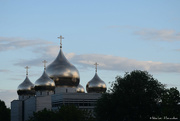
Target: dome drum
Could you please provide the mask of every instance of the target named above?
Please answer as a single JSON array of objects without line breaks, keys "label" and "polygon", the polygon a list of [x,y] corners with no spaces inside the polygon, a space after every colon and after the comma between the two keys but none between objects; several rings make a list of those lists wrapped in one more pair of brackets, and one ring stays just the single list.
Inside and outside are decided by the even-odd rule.
[{"label": "dome drum", "polygon": [[53,77],[55,78],[51,78],[54,80],[56,87],[62,87],[60,86],[65,87],[77,87],[80,81],[79,78],[75,78],[65,77]]},{"label": "dome drum", "polygon": [[51,91],[55,89],[55,85],[54,87],[52,86],[35,86],[35,90],[47,91]]},{"label": "dome drum", "polygon": [[35,95],[35,90],[31,89],[32,90],[19,90],[17,91],[18,95]]},{"label": "dome drum", "polygon": [[102,93],[106,92],[106,88],[102,87],[93,87],[89,88],[91,87],[86,87],[88,93]]}]

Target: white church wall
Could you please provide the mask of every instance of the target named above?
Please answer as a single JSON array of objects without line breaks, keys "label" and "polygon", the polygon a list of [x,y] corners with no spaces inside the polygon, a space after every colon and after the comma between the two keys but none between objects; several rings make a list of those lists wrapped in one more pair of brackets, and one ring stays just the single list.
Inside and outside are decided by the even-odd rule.
[{"label": "white church wall", "polygon": [[76,93],[76,87],[56,87],[55,90],[55,94],[62,93]]},{"label": "white church wall", "polygon": [[25,121],[28,120],[30,116],[33,116],[33,112],[35,112],[35,108],[36,102],[35,101],[35,97],[30,97],[30,98],[24,101],[24,117]]},{"label": "white church wall", "polygon": [[11,103],[11,121],[23,121],[23,113],[22,115],[23,111],[23,101],[21,100],[13,100]]},{"label": "white church wall", "polygon": [[52,110],[56,110],[62,106],[63,105],[68,105],[72,104],[76,106],[81,109],[86,109],[90,110],[94,109],[94,106],[96,102],[101,96],[103,94],[97,93],[59,93],[61,94],[56,94],[52,95]]},{"label": "white church wall", "polygon": [[43,96],[50,95],[54,94],[54,91],[50,91],[49,90],[45,91],[36,91],[36,96]]},{"label": "white church wall", "polygon": [[40,96],[36,97],[36,112],[44,109],[45,108],[51,110],[51,106],[52,108],[51,103],[51,95],[47,95],[49,96]]}]

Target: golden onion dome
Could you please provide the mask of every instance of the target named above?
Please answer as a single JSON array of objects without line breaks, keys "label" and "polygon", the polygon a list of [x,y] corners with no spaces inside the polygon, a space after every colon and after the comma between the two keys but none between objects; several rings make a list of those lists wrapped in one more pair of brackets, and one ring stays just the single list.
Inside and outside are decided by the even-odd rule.
[{"label": "golden onion dome", "polygon": [[79,84],[76,89],[76,92],[79,93],[85,93],[84,87],[80,84]]},{"label": "golden onion dome", "polygon": [[86,87],[86,91],[89,93],[105,93],[107,88],[106,89],[106,85],[105,82],[101,79],[100,78],[97,73],[97,63],[95,64],[96,66],[96,72],[93,78],[87,83]]},{"label": "golden onion dome", "polygon": [[42,90],[40,91],[47,90],[54,90],[55,89],[55,85],[54,81],[50,78],[48,76],[46,73],[46,66],[45,65],[46,61],[42,61],[44,62],[44,71],[41,77],[37,80],[36,79],[35,86],[35,90],[37,91]]},{"label": "golden onion dome", "polygon": [[[35,95],[34,84],[29,80],[28,75],[28,71],[26,74],[26,77],[24,81],[18,86],[17,91],[18,95]],[[28,67],[25,68],[28,69]]]},{"label": "golden onion dome", "polygon": [[[56,86],[69,87],[74,87],[78,86],[79,82],[80,82],[80,78],[79,73],[75,66],[70,63],[66,58],[63,53],[62,48],[62,44],[61,42],[60,50],[58,55],[54,61],[48,66],[46,72],[49,77],[54,80]],[[62,40],[62,36],[60,36],[61,41]]]}]

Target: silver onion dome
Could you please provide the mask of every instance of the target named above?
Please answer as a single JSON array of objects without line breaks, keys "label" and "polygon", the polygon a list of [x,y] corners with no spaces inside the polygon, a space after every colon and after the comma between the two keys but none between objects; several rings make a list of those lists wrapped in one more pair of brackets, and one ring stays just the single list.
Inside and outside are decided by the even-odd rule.
[{"label": "silver onion dome", "polygon": [[55,89],[55,85],[54,81],[50,78],[48,76],[46,73],[46,66],[45,65],[46,61],[42,61],[44,62],[44,71],[42,75],[39,79],[36,80],[35,85],[35,90],[37,91],[42,90],[40,91],[45,90],[54,90]]},{"label": "silver onion dome", "polygon": [[89,93],[102,93],[106,92],[106,85],[104,81],[100,79],[98,75],[97,76],[97,72],[94,77],[87,83],[86,87],[86,91]]},{"label": "silver onion dome", "polygon": [[93,78],[87,83],[86,87],[86,91],[89,93],[105,93],[107,88],[106,89],[106,85],[105,82],[101,79],[100,78],[97,73],[97,65],[99,64],[95,63],[96,67],[96,72]]},{"label": "silver onion dome", "polygon": [[80,84],[79,84],[76,89],[76,92],[79,93],[85,93],[84,87]]},{"label": "silver onion dome", "polygon": [[[58,55],[54,61],[48,66],[46,72],[49,77],[54,80],[56,86],[70,87],[74,87],[78,86],[80,79],[79,73],[75,66],[70,63],[66,58],[63,53],[62,48],[62,44],[61,42],[60,50]],[[60,36],[61,41],[62,40],[62,36]]]},{"label": "silver onion dome", "polygon": [[[18,95],[34,95],[35,94],[34,85],[29,79],[28,77],[28,73],[26,73],[26,77],[24,81],[18,86],[17,91]],[[28,69],[28,67],[25,68]]]}]

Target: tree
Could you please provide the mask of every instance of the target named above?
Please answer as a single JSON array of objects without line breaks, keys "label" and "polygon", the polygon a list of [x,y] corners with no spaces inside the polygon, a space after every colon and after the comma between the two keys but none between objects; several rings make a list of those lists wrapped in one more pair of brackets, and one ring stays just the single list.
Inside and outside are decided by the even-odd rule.
[{"label": "tree", "polygon": [[36,111],[33,115],[28,121],[93,121],[94,119],[92,115],[89,111],[83,110],[78,109],[76,106],[72,105],[64,105],[60,107],[58,111],[53,111],[45,109],[41,111],[37,112]]},{"label": "tree", "polygon": [[130,73],[126,73],[123,78],[118,76],[115,81],[112,85],[109,93],[107,93],[103,94],[101,98],[98,100],[97,105],[95,109],[97,119],[100,121],[146,121],[150,120],[150,117],[155,116],[158,114],[158,105],[157,105],[161,99],[161,95],[163,94],[164,90],[164,85],[163,85],[155,79],[146,71],[135,70]]},{"label": "tree", "polygon": [[165,90],[162,97],[162,101],[160,102],[161,116],[162,117],[166,117],[166,116],[170,118],[177,117],[179,117],[180,115],[180,104],[179,106],[180,98],[180,94],[178,90],[176,89],[178,88],[173,88],[175,87],[169,89],[165,89]]},{"label": "tree", "polygon": [[30,118],[28,121],[56,121],[56,116],[54,112],[46,109],[47,108],[43,109],[42,111],[34,112],[33,116],[31,117]]},{"label": "tree", "polygon": [[82,121],[84,118],[83,112],[75,107],[74,105],[69,105],[65,106],[65,105],[60,108],[60,109],[57,113],[58,119],[61,121]]},{"label": "tree", "polygon": [[0,99],[0,121],[10,121],[10,109],[6,107],[6,106],[4,102],[5,101],[1,101]]}]

